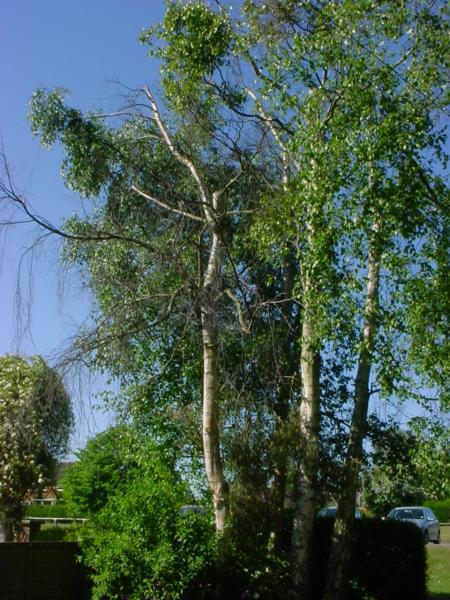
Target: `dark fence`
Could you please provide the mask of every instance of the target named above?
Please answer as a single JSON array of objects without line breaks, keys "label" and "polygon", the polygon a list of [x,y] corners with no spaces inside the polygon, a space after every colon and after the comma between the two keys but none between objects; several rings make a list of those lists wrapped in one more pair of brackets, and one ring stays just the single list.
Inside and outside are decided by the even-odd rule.
[{"label": "dark fence", "polygon": [[63,542],[31,542],[27,543],[0,543],[0,600],[89,600],[89,586],[87,578],[82,566],[77,562],[76,556],[79,551],[77,543]]}]

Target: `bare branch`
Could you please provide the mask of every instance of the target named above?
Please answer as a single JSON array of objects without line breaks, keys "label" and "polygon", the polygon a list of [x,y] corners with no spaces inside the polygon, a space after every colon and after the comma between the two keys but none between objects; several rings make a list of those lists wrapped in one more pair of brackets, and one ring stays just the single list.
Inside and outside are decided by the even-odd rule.
[{"label": "bare branch", "polygon": [[[282,152],[282,158],[284,174],[283,175],[283,182],[285,189],[289,180],[290,168],[289,150],[282,139],[274,121],[266,112],[260,99],[259,99],[254,91],[247,87],[245,88],[246,92],[253,100],[257,109],[260,113],[265,122],[269,128],[275,140]],[[297,161],[291,159],[298,170],[299,168]]]},{"label": "bare branch", "polygon": [[241,305],[240,301],[230,288],[225,288],[224,292],[234,303],[236,307],[240,326],[242,331],[246,334],[250,334],[250,328],[246,321]]},{"label": "bare branch", "polygon": [[179,214],[193,220],[203,223],[206,221],[203,218],[188,212],[171,206],[152,196],[141,190],[136,186],[132,184],[131,189],[139,195],[166,210],[174,213]]},{"label": "bare branch", "polygon": [[[29,222],[33,222],[41,227],[48,232],[68,240],[86,242],[97,241],[101,242],[115,240],[133,244],[152,250],[152,246],[147,242],[138,238],[134,238],[114,232],[102,231],[96,230],[93,226],[91,231],[87,234],[73,234],[56,226],[43,217],[33,212],[26,200],[16,189],[6,157],[3,150],[0,153],[0,160],[2,164],[5,175],[5,180],[0,178],[0,200],[16,206],[28,217]],[[16,221],[10,221],[5,224],[14,224]]]}]

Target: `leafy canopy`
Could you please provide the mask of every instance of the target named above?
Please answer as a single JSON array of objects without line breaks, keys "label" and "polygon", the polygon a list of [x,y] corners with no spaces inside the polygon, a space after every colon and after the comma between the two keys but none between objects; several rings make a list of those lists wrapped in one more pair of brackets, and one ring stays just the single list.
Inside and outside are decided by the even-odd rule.
[{"label": "leafy canopy", "polygon": [[0,358],[0,512],[7,513],[14,512],[20,515],[22,508],[22,501],[26,492],[42,486],[51,479],[52,471],[56,461],[63,456],[67,449],[67,445],[73,421],[73,417],[70,399],[58,374],[46,364],[42,358],[37,356],[27,359],[13,355],[7,355]]}]

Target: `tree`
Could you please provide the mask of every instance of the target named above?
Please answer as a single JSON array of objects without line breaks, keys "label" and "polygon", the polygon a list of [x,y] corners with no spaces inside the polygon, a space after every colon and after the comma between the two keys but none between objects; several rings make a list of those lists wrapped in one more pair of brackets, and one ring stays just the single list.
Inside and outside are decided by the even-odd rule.
[{"label": "tree", "polygon": [[[297,433],[301,449],[297,469],[298,494],[293,539],[293,576],[302,597],[308,597],[313,518],[315,513],[324,366],[335,361],[352,381],[347,396],[354,404],[347,454],[345,461],[326,597],[342,597],[349,554],[351,530],[370,395],[377,385],[383,393],[400,393],[410,378],[409,364],[413,363],[419,377],[430,357],[419,362],[411,352],[421,327],[412,316],[417,315],[422,325],[424,291],[418,281],[431,266],[430,278],[437,283],[426,290],[442,289],[442,264],[449,264],[448,242],[441,235],[448,230],[448,212],[445,208],[448,191],[432,170],[438,162],[446,163],[439,121],[448,99],[442,92],[448,63],[448,15],[445,5],[370,2],[302,3],[275,0],[271,2],[246,2],[233,28],[233,37],[213,72],[201,62],[202,39],[192,15],[203,3],[175,3],[171,8],[172,19],[155,32],[164,43],[157,47],[157,56],[164,61],[165,86],[172,98],[179,98],[186,89],[190,98],[211,97],[215,92],[218,104],[225,103],[239,115],[246,115],[248,128],[264,129],[272,139],[272,156],[282,175],[257,212],[255,227],[258,248],[266,256],[278,251],[282,257],[290,245],[299,265],[294,297],[301,309],[301,400],[297,414]],[[446,320],[444,303],[435,300],[440,309],[435,330],[438,340]],[[444,343],[440,364],[444,370],[449,358]],[[428,372],[437,384],[442,371],[438,368]],[[196,88],[186,87],[196,66]]]},{"label": "tree", "polygon": [[[330,570],[327,598],[342,596],[366,420],[374,368],[383,391],[398,390],[408,370],[403,368],[404,351],[416,338],[405,311],[416,276],[414,261],[429,266],[430,251],[434,253],[434,276],[439,278],[441,259],[448,265],[448,252],[440,234],[448,228],[448,212],[444,210],[446,191],[425,162],[425,152],[442,159],[442,137],[437,123],[446,100],[440,92],[448,58],[448,23],[443,4],[430,9],[425,3],[412,7],[405,3],[363,3],[301,4],[290,2],[245,3],[237,34],[231,51],[224,57],[216,78],[204,70],[205,96],[212,87],[221,99],[271,132],[285,173],[278,189],[285,192],[268,198],[258,231],[259,246],[284,251],[279,239],[291,241],[299,261],[298,301],[302,308],[301,348],[302,390],[297,434],[304,445],[298,469],[299,501],[297,505],[293,543],[293,573],[304,597],[308,595],[308,569],[317,483],[322,364],[335,354],[349,374],[356,370],[353,386],[354,408]],[[177,59],[181,31],[195,49],[196,37],[180,2],[177,26],[161,30],[167,46],[162,46],[159,56],[167,61],[169,84],[178,93],[197,53]],[[428,239],[423,253],[416,250],[419,239]],[[423,216],[429,211],[437,217],[433,223]],[[435,66],[430,73],[430,58]]]},{"label": "tree", "polygon": [[[448,67],[448,9],[441,3],[341,1],[328,3],[276,0],[243,2],[236,19],[220,2],[171,2],[162,24],[141,36],[160,61],[166,114],[146,87],[141,93],[151,117],[134,102],[134,113],[121,128],[109,126],[101,115],[85,115],[65,105],[60,92],[37,91],[32,100],[32,128],[47,145],[61,140],[66,152],[64,168],[67,183],[86,196],[100,196],[100,209],[87,219],[70,221],[62,233],[75,244],[75,259],[87,267],[100,307],[100,323],[111,336],[104,339],[126,341],[130,373],[136,356],[151,349],[159,370],[165,355],[180,357],[179,332],[189,330],[190,350],[200,347],[203,358],[203,442],[206,470],[214,499],[217,530],[223,532],[230,506],[222,456],[228,421],[218,419],[219,405],[223,408],[230,355],[218,349],[233,348],[238,320],[259,335],[278,305],[277,332],[289,331],[272,355],[279,367],[262,411],[258,411],[259,387],[250,408],[236,400],[234,415],[258,425],[259,440],[280,432],[274,481],[281,491],[288,476],[295,482],[295,512],[291,562],[296,596],[309,598],[314,515],[317,507],[319,460],[330,421],[350,409],[351,421],[341,473],[340,495],[326,597],[343,597],[370,396],[375,393],[405,398],[412,384],[436,385],[445,400],[449,346],[443,342],[449,305],[441,298],[449,261],[448,190],[436,170],[446,163],[440,117],[446,111],[445,74]],[[251,338],[241,369],[243,398],[252,398],[258,364],[270,380],[267,358]],[[127,328],[115,316],[124,288],[130,301],[124,310]],[[101,353],[112,366],[117,345],[101,344]],[[432,347],[439,343],[438,366],[433,366]],[[183,328],[188,313],[197,327]],[[431,327],[430,343],[419,344]],[[20,195],[6,194],[20,205]],[[165,342],[154,341],[162,330]],[[263,443],[253,445],[259,456]],[[235,307],[238,319],[228,318]]]},{"label": "tree", "polygon": [[109,498],[116,493],[128,476],[131,468],[136,465],[130,454],[127,461],[127,446],[130,442],[130,434],[126,426],[119,426],[104,431],[88,441],[86,447],[77,454],[77,460],[66,468],[61,482],[64,492],[64,501],[69,511],[76,516],[86,516],[99,512],[107,503]]},{"label": "tree", "polygon": [[425,500],[443,500],[450,496],[449,443],[448,428],[437,419],[420,417],[414,417],[408,424],[408,429],[402,429],[394,422],[382,426],[371,438],[373,448],[367,466],[364,470],[364,500],[372,511],[379,516],[385,516],[394,506],[422,504]]},{"label": "tree", "polygon": [[12,355],[6,355],[0,359],[0,512],[5,540],[10,542],[15,534],[20,533],[26,493],[38,489],[51,480],[53,469],[57,461],[66,451],[73,418],[70,400],[59,375],[45,363],[41,357],[24,358]]}]

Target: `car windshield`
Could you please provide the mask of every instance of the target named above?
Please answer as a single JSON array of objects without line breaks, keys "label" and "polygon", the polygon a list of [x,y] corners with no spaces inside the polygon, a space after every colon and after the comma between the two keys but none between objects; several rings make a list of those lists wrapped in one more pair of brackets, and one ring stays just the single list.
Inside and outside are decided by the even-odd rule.
[{"label": "car windshield", "polygon": [[423,519],[424,517],[422,509],[417,509],[413,508],[411,509],[406,508],[402,509],[398,509],[393,511],[392,518],[401,520],[412,519]]}]

